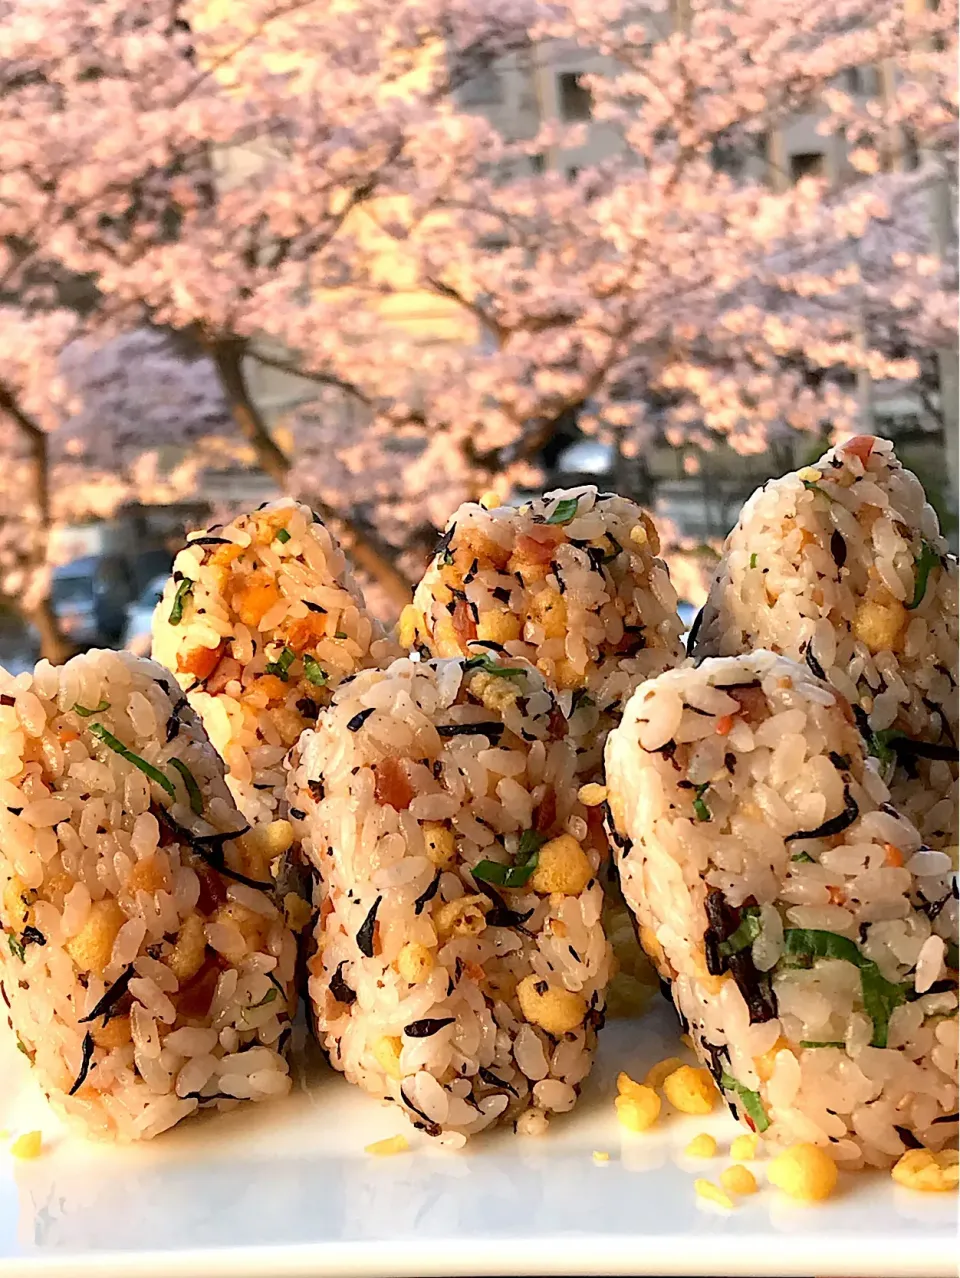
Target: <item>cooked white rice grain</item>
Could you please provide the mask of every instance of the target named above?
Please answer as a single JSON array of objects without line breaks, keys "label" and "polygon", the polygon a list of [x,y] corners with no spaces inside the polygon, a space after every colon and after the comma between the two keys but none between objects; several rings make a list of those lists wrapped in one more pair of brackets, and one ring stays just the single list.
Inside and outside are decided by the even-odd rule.
[{"label": "cooked white rice grain", "polygon": [[[16,680],[0,669],[0,753],[15,759],[0,807],[0,915],[5,935],[0,952],[0,988],[17,1041],[55,1107],[92,1136],[129,1140],[150,1138],[199,1108],[233,1106],[232,1095],[257,1100],[285,1092],[291,1084],[284,1054],[296,1001],[294,982],[296,943],[279,907],[279,894],[255,842],[230,836],[245,829],[225,782],[222,763],[166,669],[126,653],[91,651],[56,669],[45,662]],[[257,1062],[240,1091],[217,1084],[225,1059],[225,1033],[235,1060]],[[229,930],[231,944],[210,948],[210,934]]]},{"label": "cooked white rice grain", "polygon": [[178,557],[153,622],[153,657],[172,670],[227,766],[227,782],[245,819],[260,824],[279,816],[285,785],[283,759],[304,728],[313,725],[321,708],[328,704],[334,687],[359,669],[389,658],[393,651],[366,610],[339,545],[308,507],[285,498],[218,528],[192,534]]},{"label": "cooked white rice grain", "polygon": [[399,626],[400,645],[440,657],[469,656],[485,650],[530,660],[560,693],[560,701],[578,747],[575,770],[586,780],[601,772],[603,741],[637,683],[678,663],[683,656],[677,598],[659,554],[659,541],[651,518],[631,500],[590,487],[554,491],[524,506],[489,509],[473,503],[462,505],[451,518],[437,552]]},{"label": "cooked white rice grain", "polygon": [[[887,1166],[916,1141],[936,1150],[955,1137],[957,1104],[957,903],[948,856],[925,851],[915,827],[892,807],[865,751],[849,705],[792,660],[761,651],[748,656],[705,659],[700,665],[669,672],[639,687],[627,707],[622,724],[608,738],[606,756],[612,838],[625,896],[638,921],[642,939],[703,1059],[740,1119],[776,1142],[815,1142],[849,1166]],[[788,772],[773,778],[783,751],[793,760]],[[682,732],[695,722],[710,732]]]},{"label": "cooked white rice grain", "polygon": [[594,822],[582,843],[564,831],[574,816],[586,824],[572,776],[574,745],[563,713],[539,672],[523,659],[483,656],[467,660],[399,660],[384,671],[366,671],[337,693],[315,732],[306,733],[292,760],[290,803],[307,810],[305,849],[321,875],[314,952],[308,963],[310,998],[317,1031],[333,1065],[374,1095],[396,1101],[414,1122],[445,1143],[455,1144],[497,1121],[514,1121],[525,1131],[541,1127],[522,1116],[569,1109],[590,1066],[612,958],[599,921],[602,891],[596,874],[606,847],[602,829]]},{"label": "cooked white rice grain", "polygon": [[879,761],[895,804],[933,847],[956,847],[958,814],[957,755],[958,573],[919,480],[899,463],[888,440],[861,435],[828,452],[816,465],[771,481],[751,496],[730,536],[696,636],[694,657],[730,655],[765,647],[806,663],[815,674],[825,678],[853,704],[867,748]]}]

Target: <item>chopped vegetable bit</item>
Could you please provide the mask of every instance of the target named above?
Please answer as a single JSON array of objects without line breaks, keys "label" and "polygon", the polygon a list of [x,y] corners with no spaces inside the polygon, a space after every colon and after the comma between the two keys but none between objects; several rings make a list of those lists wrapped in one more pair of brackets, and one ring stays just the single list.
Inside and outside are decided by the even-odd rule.
[{"label": "chopped vegetable bit", "polygon": [[704,1179],[697,1179],[694,1183],[695,1192],[698,1196],[728,1209],[733,1209],[735,1203],[725,1192],[708,1180]]},{"label": "chopped vegetable bit", "polygon": [[42,1133],[38,1130],[33,1130],[19,1136],[11,1145],[10,1152],[16,1158],[24,1160],[34,1159],[42,1153]]},{"label": "chopped vegetable bit", "polygon": [[558,501],[552,513],[546,520],[546,524],[561,525],[569,524],[576,516],[578,509],[578,498],[570,498]]},{"label": "chopped vegetable bit", "polygon": [[176,799],[176,790],[172,781],[160,771],[141,757],[129,749],[116,737],[100,724],[92,724],[89,731],[109,748],[135,766],[151,780],[160,786],[171,798]]},{"label": "chopped vegetable bit", "polygon": [[597,1163],[606,1163],[610,1161],[610,1154],[605,1151],[599,1151],[595,1150],[592,1154],[593,1161]]},{"label": "chopped vegetable bit", "polygon": [[829,493],[820,487],[818,483],[803,479],[802,482],[805,489],[821,494],[830,501],[834,500]]},{"label": "chopped vegetable bit", "polygon": [[819,1201],[829,1196],[835,1188],[838,1177],[836,1165],[825,1149],[812,1144],[800,1143],[787,1148],[777,1155],[769,1165],[768,1176],[770,1182],[792,1197],[807,1201]]},{"label": "chopped vegetable bit", "polygon": [[743,1196],[756,1193],[758,1189],[756,1178],[751,1171],[742,1165],[734,1164],[723,1171],[720,1176],[721,1186],[729,1193]]},{"label": "chopped vegetable bit", "polygon": [[278,995],[278,989],[271,987],[261,999],[257,1002],[249,1005],[250,1010],[264,1006],[271,1003],[277,999]]},{"label": "chopped vegetable bit", "polygon": [[621,1125],[634,1132],[640,1132],[648,1129],[654,1124],[659,1116],[662,1105],[659,1095],[652,1089],[635,1083],[629,1092],[618,1095],[615,1102],[618,1119]]},{"label": "chopped vegetable bit", "polygon": [[316,686],[323,686],[327,684],[329,676],[327,674],[313,655],[306,653],[302,657],[304,676],[308,681]]},{"label": "chopped vegetable bit", "polygon": [[662,1086],[665,1079],[683,1064],[681,1058],[671,1057],[657,1063],[647,1072],[644,1082],[647,1086],[658,1088]]},{"label": "chopped vegetable bit", "polygon": [[377,1156],[391,1155],[408,1151],[410,1147],[405,1135],[399,1134],[392,1137],[377,1141],[365,1147],[365,1152]]},{"label": "chopped vegetable bit", "polygon": [[757,561],[758,557],[756,551],[750,555],[750,568],[755,569],[757,565]]},{"label": "chopped vegetable bit", "polygon": [[24,960],[25,948],[21,941],[12,933],[7,933],[8,945],[11,953],[18,958],[21,962]]},{"label": "chopped vegetable bit", "polygon": [[484,882],[510,888],[519,888],[525,886],[539,864],[539,849],[547,840],[547,836],[532,830],[526,830],[522,835],[519,843],[517,855],[519,859],[512,866],[485,859],[478,863],[472,870],[474,878]]},{"label": "chopped vegetable bit", "polygon": [[527,673],[523,668],[502,666],[487,654],[479,654],[470,657],[464,661],[463,666],[464,673],[471,671],[479,670],[496,677],[507,678],[522,676]]},{"label": "chopped vegetable bit", "polygon": [[748,906],[743,909],[740,924],[732,934],[724,941],[719,944],[719,953],[725,957],[729,957],[749,947],[759,937],[761,930],[759,906]]},{"label": "chopped vegetable bit", "polygon": [[709,782],[707,782],[695,787],[695,797],[693,801],[693,808],[698,820],[702,822],[707,822],[711,820],[711,812],[703,800],[702,796],[709,788]]},{"label": "chopped vegetable bit", "polygon": [[179,625],[183,618],[184,607],[188,597],[192,594],[194,582],[185,576],[179,583],[173,598],[171,609],[168,620],[170,625]]},{"label": "chopped vegetable bit", "polygon": [[607,799],[607,788],[602,785],[594,783],[590,783],[580,787],[578,794],[578,799],[585,807],[594,807],[599,806]]},{"label": "chopped vegetable bit", "polygon": [[276,538],[281,544],[285,544],[291,540],[291,535],[286,528],[280,528],[276,533]]},{"label": "chopped vegetable bit", "polygon": [[715,1156],[717,1151],[717,1141],[710,1133],[700,1133],[689,1142],[684,1151],[688,1157],[697,1158],[711,1158]]},{"label": "chopped vegetable bit", "polygon": [[744,1111],[752,1121],[757,1131],[762,1133],[769,1127],[770,1123],[759,1093],[748,1088],[724,1071],[721,1075],[721,1084],[725,1090],[734,1092],[739,1098]]},{"label": "chopped vegetable bit", "polygon": [[[852,940],[827,931],[808,929],[786,929],[784,933],[784,951],[780,962],[786,966],[810,965],[815,958],[830,958],[849,962],[860,969],[863,1008],[873,1021],[874,1029],[871,1046],[886,1048],[889,1020],[892,1012],[906,1000],[909,987],[892,984],[885,979],[875,963],[864,958]],[[789,962],[790,958],[804,960],[805,962]]]},{"label": "chopped vegetable bit", "polygon": [[957,1149],[949,1148],[936,1152],[922,1148],[908,1150],[891,1169],[891,1176],[898,1183],[912,1189],[924,1192],[943,1192],[956,1189],[960,1178],[960,1168]]},{"label": "chopped vegetable bit", "polygon": [[846,1044],[842,1041],[826,1041],[800,1040],[800,1047],[805,1049],[832,1048],[844,1049]]},{"label": "chopped vegetable bit", "polygon": [[267,673],[280,678],[283,682],[287,682],[289,678],[289,670],[296,658],[296,653],[286,646],[276,661],[266,663],[265,669]]},{"label": "chopped vegetable bit", "polygon": [[896,762],[896,753],[891,744],[895,740],[906,737],[904,733],[894,728],[887,728],[871,733],[868,744],[868,752],[875,757],[882,766],[886,767]]},{"label": "chopped vegetable bit", "polygon": [[204,810],[203,798],[198,784],[186,764],[180,758],[171,758],[169,761],[171,766],[181,775],[188,793],[190,809],[197,815],[202,815]]},{"label": "chopped vegetable bit", "polygon": [[905,607],[909,610],[916,609],[921,603],[926,592],[930,571],[940,563],[940,556],[934,548],[924,540],[921,544],[921,552],[915,561],[915,586],[913,598]]},{"label": "chopped vegetable bit", "polygon": [[750,1160],[756,1157],[758,1142],[758,1135],[745,1133],[738,1136],[731,1142],[730,1153],[731,1157],[737,1160]]},{"label": "chopped vegetable bit", "polygon": [[85,707],[78,703],[75,703],[72,708],[73,712],[85,718],[104,712],[110,708],[110,703],[105,700],[101,700],[97,706],[92,708]]},{"label": "chopped vegetable bit", "polygon": [[703,1115],[712,1111],[717,1097],[716,1088],[708,1070],[683,1065],[666,1077],[663,1084],[664,1093],[669,1101],[683,1113]]}]

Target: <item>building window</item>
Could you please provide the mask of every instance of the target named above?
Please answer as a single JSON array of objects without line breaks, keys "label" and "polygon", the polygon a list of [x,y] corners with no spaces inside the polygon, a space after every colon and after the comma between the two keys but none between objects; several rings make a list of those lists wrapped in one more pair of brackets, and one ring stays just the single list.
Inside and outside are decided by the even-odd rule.
[{"label": "building window", "polygon": [[790,157],[790,168],[791,178],[795,182],[809,176],[816,177],[824,177],[825,167],[825,158],[823,153],[813,152],[809,153],[796,153]]},{"label": "building window", "polygon": [[588,121],[592,115],[592,96],[589,91],[581,82],[580,74],[565,72],[558,75],[558,91],[560,114],[565,121]]},{"label": "building window", "polygon": [[502,82],[499,74],[492,64],[492,59],[486,59],[478,67],[476,71],[464,85],[462,92],[462,102],[468,106],[494,105],[502,102],[503,98]]},{"label": "building window", "polygon": [[862,94],[865,90],[864,79],[860,67],[848,67],[843,73],[843,86],[846,92],[853,94]]},{"label": "building window", "polygon": [[711,163],[714,170],[732,177],[739,177],[743,170],[745,158],[743,149],[732,144],[728,139],[721,137],[714,142],[711,149]]},{"label": "building window", "polygon": [[906,171],[915,171],[920,166],[920,152],[916,133],[909,125],[905,125],[902,130],[903,138],[903,166]]}]

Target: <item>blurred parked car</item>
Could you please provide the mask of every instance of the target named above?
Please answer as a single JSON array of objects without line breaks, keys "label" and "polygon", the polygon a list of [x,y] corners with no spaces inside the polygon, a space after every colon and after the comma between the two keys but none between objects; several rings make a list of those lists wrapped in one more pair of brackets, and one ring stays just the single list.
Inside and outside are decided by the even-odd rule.
[{"label": "blurred parked car", "polygon": [[132,593],[132,581],[127,565],[119,555],[83,557],[54,569],[51,590],[52,605],[64,634],[80,647],[101,644],[115,644],[119,639],[124,626],[127,605]]},{"label": "blurred parked car", "polygon": [[123,637],[123,647],[139,656],[146,656],[150,654],[152,639],[151,634],[152,616],[157,604],[161,599],[167,580],[167,574],[165,573],[150,581],[139,597],[130,605]]},{"label": "blurred parked car", "polygon": [[678,612],[684,627],[682,638],[686,642],[687,637],[699,610],[696,606],[685,600],[678,601]]}]

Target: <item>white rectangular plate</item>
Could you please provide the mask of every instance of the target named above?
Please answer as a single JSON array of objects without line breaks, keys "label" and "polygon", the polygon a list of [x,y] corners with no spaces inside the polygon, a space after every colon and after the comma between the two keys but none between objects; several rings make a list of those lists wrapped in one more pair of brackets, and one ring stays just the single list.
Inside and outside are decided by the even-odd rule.
[{"label": "white rectangular plate", "polygon": [[[729,1213],[695,1197],[695,1177],[719,1178],[738,1127],[724,1111],[705,1118],[665,1117],[648,1133],[630,1134],[618,1126],[612,1102],[619,1068],[641,1077],[652,1062],[680,1051],[674,1017],[660,1000],[639,1022],[612,1022],[604,1032],[597,1065],[574,1114],[558,1117],[543,1138],[523,1138],[506,1131],[478,1138],[462,1153],[446,1153],[409,1128],[398,1112],[363,1095],[320,1062],[315,1048],[294,1056],[295,1092],[284,1100],[189,1121],[145,1146],[115,1148],[64,1136],[7,1035],[0,1047],[0,1125],[15,1133],[42,1127],[48,1149],[37,1161],[18,1161],[0,1153],[0,1274],[93,1276],[178,1274],[178,1278],[284,1278],[288,1275],[414,1276],[553,1275],[905,1275],[934,1278],[957,1273],[957,1196],[916,1194],[895,1185],[887,1173],[845,1175],[834,1198],[817,1207],[793,1203],[764,1182],[764,1161],[753,1164],[762,1190]],[[682,1153],[693,1134],[711,1130],[721,1145],[717,1158],[695,1162]],[[411,1152],[389,1157],[368,1156],[365,1144],[403,1131],[410,1136]],[[593,1150],[609,1153],[608,1163],[594,1161]]]}]

